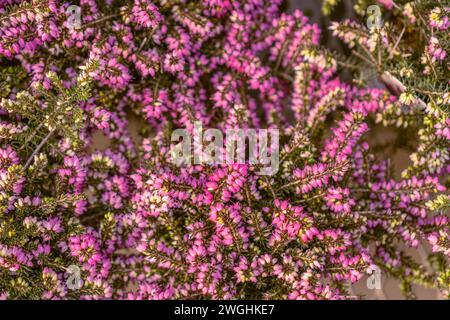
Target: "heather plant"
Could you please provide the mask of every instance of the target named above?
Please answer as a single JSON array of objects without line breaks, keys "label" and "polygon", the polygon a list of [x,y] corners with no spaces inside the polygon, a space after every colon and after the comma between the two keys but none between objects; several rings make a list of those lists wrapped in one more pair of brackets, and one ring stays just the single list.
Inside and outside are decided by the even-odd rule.
[{"label": "heather plant", "polygon": [[[354,10],[365,18],[361,22],[348,20],[341,23],[333,23],[331,27],[332,32],[352,49],[349,61],[359,82],[374,82],[381,83],[391,92],[399,97],[400,108],[392,107],[377,115],[376,122],[401,128],[414,128],[418,142],[414,145],[415,150],[410,154],[411,165],[401,173],[403,178],[410,178],[414,176],[428,176],[444,174],[442,182],[448,181],[449,144],[449,116],[450,94],[449,86],[450,62],[448,55],[450,41],[448,30],[450,26],[449,18],[450,8],[448,1],[380,1],[377,13],[382,22],[378,27],[366,28],[364,20],[369,21],[370,17],[365,9],[368,5],[368,1],[354,1]],[[448,294],[448,266],[437,261],[440,256],[431,256],[430,258],[438,269],[438,281]],[[439,201],[426,203],[427,208],[437,212],[448,212],[448,198],[441,196]],[[439,252],[437,241],[448,241],[448,233],[434,233],[428,236],[433,252]],[[331,4],[336,5],[336,1],[324,1],[324,11],[329,12]],[[390,274],[394,270],[387,270]]]},{"label": "heather plant", "polygon": [[[448,45],[448,16],[446,7],[419,3],[429,10],[429,23],[415,26],[424,36],[413,32],[409,24],[391,46],[392,35],[383,28],[369,29],[352,21],[332,26],[336,35],[354,47],[350,53],[362,57],[363,65],[336,56],[319,46],[320,30],[299,11],[287,14],[283,1],[251,0],[247,1],[83,0],[72,3],[52,0],[0,1],[0,209],[0,297],[10,299],[341,299],[353,293],[350,285],[378,268],[400,281],[406,296],[413,299],[412,285],[418,284],[439,289],[447,297],[450,291],[448,197],[445,193],[449,171],[448,60],[444,52]],[[271,175],[260,175],[261,164],[246,161],[235,163],[173,163],[171,133],[180,128],[193,133],[198,122],[206,128],[229,129],[252,128],[280,130],[280,147],[267,152],[279,154],[279,169]],[[411,153],[411,165],[396,179],[390,159],[380,158],[370,142],[370,133],[375,126],[396,125],[419,141]],[[413,260],[405,249],[427,244],[431,247],[429,267]],[[143,123],[138,138],[131,135],[128,122],[131,114]],[[107,148],[96,149],[92,140],[100,133],[109,141]],[[341,81],[340,71],[351,69],[354,83]],[[423,74],[422,86],[411,81],[419,69]],[[429,65],[415,53],[433,57]],[[401,91],[392,90],[390,83],[401,84]],[[209,144],[205,139],[197,142],[202,150]],[[393,23],[396,31],[403,25]]]}]

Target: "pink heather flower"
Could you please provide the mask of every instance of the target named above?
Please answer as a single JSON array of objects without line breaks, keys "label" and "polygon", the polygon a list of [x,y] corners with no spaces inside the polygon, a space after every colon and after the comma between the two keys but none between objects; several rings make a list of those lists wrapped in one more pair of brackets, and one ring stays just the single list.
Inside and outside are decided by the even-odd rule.
[{"label": "pink heather flower", "polygon": [[112,207],[117,209],[122,208],[123,204],[122,199],[127,197],[129,193],[128,186],[127,182],[125,178],[120,176],[115,176],[110,179],[105,180],[104,184],[105,186],[105,191],[102,195],[102,202],[107,203]]},{"label": "pink heather flower", "polygon": [[440,123],[435,125],[436,133],[436,135],[442,136],[448,140],[450,140],[450,118],[447,118],[444,125]]},{"label": "pink heather flower", "polygon": [[180,54],[180,53],[176,51],[172,51],[167,54],[166,55],[164,59],[164,70],[170,73],[174,74],[183,70],[184,66],[185,63],[183,58]]},{"label": "pink heather flower", "polygon": [[301,169],[297,168],[293,170],[293,176],[294,180],[290,183],[296,186],[296,193],[307,193],[317,188],[321,188],[327,186],[330,180],[331,179],[337,181],[344,173],[347,169],[347,162],[339,162],[334,164],[330,164],[318,163],[310,166],[306,166]]},{"label": "pink heather flower", "polygon": [[63,231],[61,218],[57,217],[53,217],[55,218],[50,218],[46,221],[43,222],[42,225],[45,229],[51,232],[59,233]]},{"label": "pink heather flower", "polygon": [[446,56],[446,52],[439,44],[438,38],[432,37],[431,36],[430,41],[428,48],[428,52],[431,56],[433,60],[442,61],[444,60]]},{"label": "pink heather flower", "polygon": [[97,109],[94,111],[93,118],[93,122],[98,129],[100,129],[100,130],[109,128],[110,113],[107,111],[103,109]]},{"label": "pink heather flower", "polygon": [[298,276],[298,266],[291,256],[287,255],[283,255],[281,263],[275,265],[274,268],[273,275],[277,277],[279,279],[288,282],[288,283],[296,281]]},{"label": "pink heather flower", "polygon": [[13,165],[15,165],[19,163],[19,159],[17,154],[11,146],[7,146],[6,148],[0,148],[0,172],[6,172],[9,167]]},{"label": "pink heather flower", "polygon": [[73,257],[78,257],[79,262],[86,262],[90,265],[96,265],[101,259],[101,255],[99,252],[100,247],[99,246],[98,240],[91,235],[86,234],[79,236],[74,236],[69,239],[69,243],[68,245],[70,252]]},{"label": "pink heather flower", "polygon": [[450,12],[450,8],[448,7],[441,8],[437,7],[432,10],[429,14],[429,20],[430,26],[431,26],[440,30],[447,30],[450,26],[450,21],[449,16]]},{"label": "pink heather flower", "polygon": [[161,21],[162,17],[157,8],[151,1],[147,0],[135,0],[134,3],[131,14],[131,20],[139,26],[143,28],[153,29],[156,28]]},{"label": "pink heather flower", "polygon": [[427,239],[430,244],[431,244],[433,253],[434,252],[441,252],[447,256],[450,256],[450,250],[449,248],[445,246],[445,243],[449,241],[449,233],[440,231],[439,233],[433,233],[429,235]]},{"label": "pink heather flower", "polygon": [[391,10],[393,7],[393,1],[391,0],[377,0],[378,2],[379,3],[383,5],[386,9]]},{"label": "pink heather flower", "polygon": [[361,113],[356,112],[354,113],[349,113],[345,115],[343,120],[339,122],[337,127],[333,131],[334,137],[326,142],[324,150],[322,153],[323,160],[334,159],[340,162],[347,160],[352,153],[354,147],[360,138],[368,129],[367,124],[360,122],[363,117]]},{"label": "pink heather flower", "polygon": [[128,84],[131,79],[131,76],[127,67],[120,63],[114,58],[110,59],[110,60],[101,62],[102,71],[98,77],[99,80],[104,84],[110,87],[119,89],[123,88]]},{"label": "pink heather flower", "polygon": [[66,181],[68,185],[73,188],[75,193],[79,193],[82,191],[86,177],[86,169],[82,165],[80,159],[76,157],[64,157],[64,167],[57,169],[58,174],[62,181]]},{"label": "pink heather flower", "polygon": [[343,189],[341,188],[334,188],[332,187],[327,190],[327,194],[324,197],[327,205],[333,212],[338,213],[347,213],[347,214],[351,212],[351,208],[355,203],[354,199],[349,199],[350,191],[348,188]]},{"label": "pink heather flower", "polygon": [[158,53],[154,50],[150,50],[148,51],[144,51],[139,54],[135,54],[130,57],[130,60],[134,62],[136,69],[141,73],[143,77],[149,76],[154,77],[156,73],[160,67],[160,57]]}]

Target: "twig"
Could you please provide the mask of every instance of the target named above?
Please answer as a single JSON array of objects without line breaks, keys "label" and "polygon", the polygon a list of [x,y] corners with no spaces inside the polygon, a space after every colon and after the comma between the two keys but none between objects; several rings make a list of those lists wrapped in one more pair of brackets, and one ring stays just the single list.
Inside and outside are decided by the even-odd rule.
[{"label": "twig", "polygon": [[298,180],[295,180],[280,187],[277,191],[278,191],[294,186],[305,183],[306,182],[312,177],[316,178],[318,177],[322,177],[326,175],[335,170],[337,170],[346,167],[349,163],[349,161],[345,161],[341,163],[340,162],[338,166],[330,168],[325,171],[321,173],[316,175],[312,174],[311,176],[305,177]]},{"label": "twig", "polygon": [[294,201],[295,204],[299,203],[303,203],[311,200],[323,197],[323,196],[327,194],[325,193],[320,193],[316,195],[309,198],[303,199],[296,201]]},{"label": "twig", "polygon": [[30,165],[34,158],[37,154],[42,148],[49,139],[55,130],[53,129],[46,135],[36,148],[28,159],[23,169],[24,170],[26,170]]},{"label": "twig", "polygon": [[[380,79],[392,93],[398,96],[406,90],[406,87],[396,78],[391,74],[388,72],[384,72],[380,77]],[[418,107],[422,110],[426,109],[426,105],[425,102],[418,98],[416,99],[417,101]]]},{"label": "twig", "polygon": [[250,197],[250,194],[247,186],[244,187],[244,188],[248,204],[248,205],[251,209],[252,205]]},{"label": "twig", "polygon": [[83,25],[81,29],[84,29],[91,26],[104,21],[114,18],[120,15],[121,14],[114,14],[112,15],[106,16],[97,20],[95,20],[86,24]]},{"label": "twig", "polygon": [[389,56],[389,59],[392,59],[395,51],[400,42],[400,41],[403,36],[406,29],[406,27],[403,27],[403,28],[398,38],[397,39],[395,44]]},{"label": "twig", "polygon": [[270,186],[270,182],[268,178],[266,177],[268,176],[264,176],[265,181],[268,187],[271,192],[272,196],[274,200],[276,199],[276,195],[271,185]]},{"label": "twig", "polygon": [[43,126],[43,122],[41,122],[36,128],[27,138],[20,149],[21,151],[25,146],[27,144],[31,141],[31,139],[35,136],[39,129]]},{"label": "twig", "polygon": [[364,61],[368,64],[372,66],[376,66],[376,64],[372,61],[371,61],[366,57],[356,51],[354,51],[351,53]]}]

